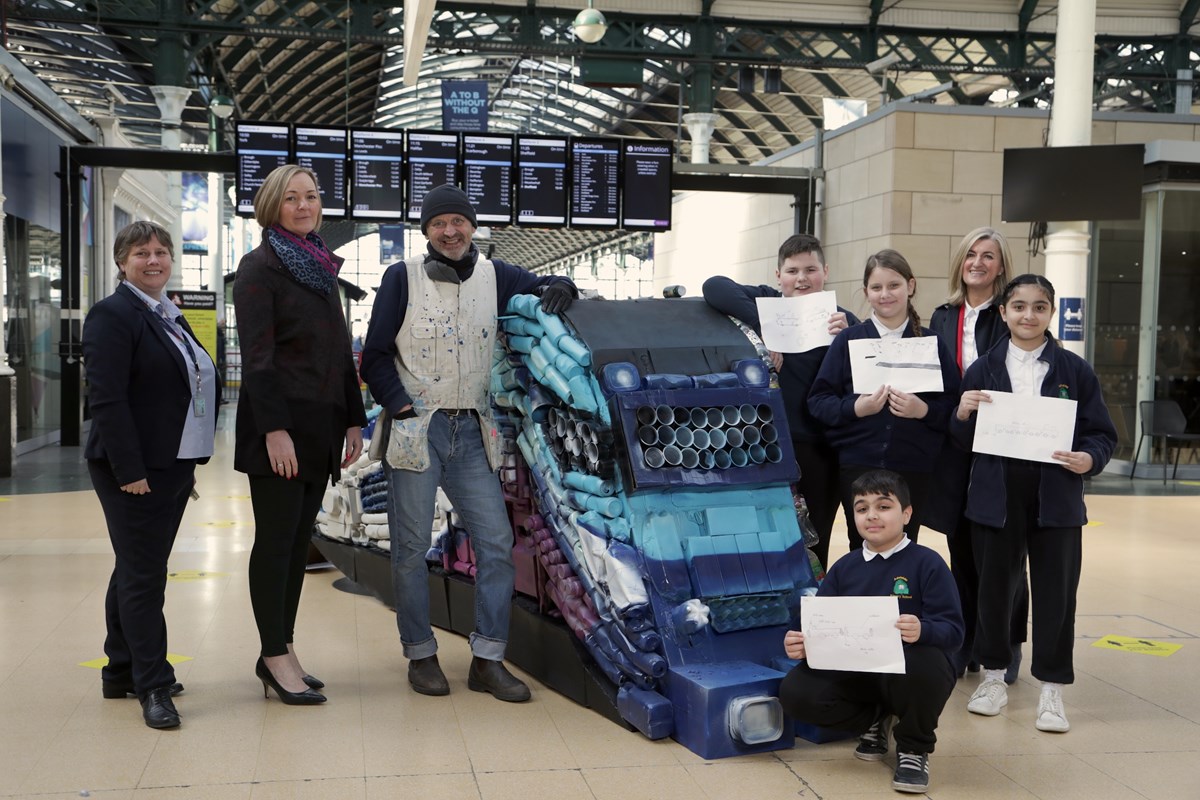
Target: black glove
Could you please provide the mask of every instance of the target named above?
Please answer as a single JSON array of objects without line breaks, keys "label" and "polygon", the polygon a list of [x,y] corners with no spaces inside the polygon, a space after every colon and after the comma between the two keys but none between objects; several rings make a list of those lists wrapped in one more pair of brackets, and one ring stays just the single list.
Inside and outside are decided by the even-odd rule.
[{"label": "black glove", "polygon": [[563,283],[555,283],[544,287],[541,293],[541,308],[548,313],[555,314],[560,314],[569,308],[574,299],[574,292],[569,286]]}]

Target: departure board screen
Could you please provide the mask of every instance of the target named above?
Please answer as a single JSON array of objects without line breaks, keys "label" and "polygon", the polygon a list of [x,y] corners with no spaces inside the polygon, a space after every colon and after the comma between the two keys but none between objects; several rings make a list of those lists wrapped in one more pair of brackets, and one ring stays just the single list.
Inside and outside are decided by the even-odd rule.
[{"label": "departure board screen", "polygon": [[345,217],[348,209],[347,190],[347,130],[343,128],[304,126],[297,125],[295,129],[295,144],[296,164],[310,169],[317,175],[324,217],[338,218]]},{"label": "departure board screen", "polygon": [[672,201],[671,180],[674,155],[672,142],[627,140],[623,144],[624,201],[621,228],[661,231],[670,230]]},{"label": "departure board screen", "polygon": [[503,135],[487,135],[463,133],[463,166],[465,191],[469,200],[476,209],[478,222],[485,223],[511,224],[513,220],[512,185],[514,149],[514,137]]},{"label": "departure board screen", "polygon": [[562,226],[566,223],[567,199],[567,138],[518,136],[516,140],[518,181],[517,198],[517,223],[523,225],[546,226]]},{"label": "departure board screen", "polygon": [[407,196],[407,218],[419,222],[421,214],[421,204],[425,195],[432,189],[443,184],[457,184],[458,147],[459,137],[457,133],[426,132],[409,131],[407,140],[408,173]]},{"label": "departure board screen", "polygon": [[572,138],[571,143],[571,155],[572,177],[570,196],[570,223],[572,227],[589,227],[616,228],[618,224],[621,141],[616,139]]},{"label": "departure board screen", "polygon": [[253,200],[256,192],[271,171],[290,162],[290,128],[288,124],[247,123],[237,122],[235,127],[237,170],[236,183],[237,211],[239,215],[250,216],[254,214]]},{"label": "departure board screen", "polygon": [[360,219],[403,220],[403,176],[404,134],[402,130],[351,129],[350,135],[352,217]]}]

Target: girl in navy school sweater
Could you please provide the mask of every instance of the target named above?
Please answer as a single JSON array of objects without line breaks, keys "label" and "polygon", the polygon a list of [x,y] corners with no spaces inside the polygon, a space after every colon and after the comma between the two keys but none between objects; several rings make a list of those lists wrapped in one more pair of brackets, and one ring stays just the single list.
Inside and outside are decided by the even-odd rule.
[{"label": "girl in navy school sweater", "polygon": [[1074,619],[1082,556],[1082,526],[1087,522],[1083,496],[1083,478],[1103,471],[1118,441],[1094,371],[1084,359],[1061,348],[1047,331],[1054,311],[1054,287],[1042,276],[1026,274],[1011,280],[1002,295],[999,308],[1011,335],[974,363],[964,375],[962,397],[950,424],[953,437],[969,450],[973,444],[977,409],[997,392],[1072,399],[1078,401],[1072,450],[1052,452],[1056,464],[974,453],[965,513],[973,523],[973,547],[979,566],[979,593],[975,651],[985,671],[967,707],[973,713],[995,717],[1008,702],[1003,676],[1010,657],[1009,641],[1011,606],[1016,586],[1023,576],[1022,563],[1028,558],[1033,605],[1031,674],[1043,682],[1035,723],[1038,730],[1063,733],[1070,729],[1062,703],[1062,686],[1073,682]]},{"label": "girl in navy school sweater", "polygon": [[930,477],[945,438],[947,421],[957,399],[960,379],[955,360],[947,347],[936,338],[944,391],[909,393],[883,385],[871,394],[854,394],[849,349],[850,340],[870,338],[909,338],[934,335],[922,326],[912,302],[917,284],[907,260],[896,250],[883,250],[868,258],[864,272],[864,294],[873,311],[870,318],[841,332],[832,343],[811,388],[808,401],[810,412],[827,427],[827,439],[838,450],[840,461],[839,484],[850,549],[860,549],[862,542],[855,529],[851,485],[860,474],[881,468],[899,472],[910,486],[914,512],[904,529],[909,538],[916,541]]}]

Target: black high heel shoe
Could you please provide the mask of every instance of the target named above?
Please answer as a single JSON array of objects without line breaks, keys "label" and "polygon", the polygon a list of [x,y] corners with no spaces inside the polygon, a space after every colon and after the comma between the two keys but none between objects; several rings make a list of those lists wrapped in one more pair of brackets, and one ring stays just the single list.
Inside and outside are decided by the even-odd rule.
[{"label": "black high heel shoe", "polygon": [[291,692],[283,688],[274,677],[266,666],[261,656],[256,663],[255,668],[256,675],[263,684],[265,699],[268,695],[268,686],[275,691],[278,697],[285,705],[314,705],[326,702],[327,698],[323,695],[310,688],[302,692]]},{"label": "black high heel shoe", "polygon": [[313,689],[320,689],[324,688],[326,684],[322,681],[314,676],[306,674],[302,679],[306,685]]}]

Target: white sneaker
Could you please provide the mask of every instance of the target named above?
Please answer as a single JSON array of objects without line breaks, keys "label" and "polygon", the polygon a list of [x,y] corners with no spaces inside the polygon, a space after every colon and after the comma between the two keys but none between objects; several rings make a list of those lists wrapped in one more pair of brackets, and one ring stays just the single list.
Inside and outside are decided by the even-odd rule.
[{"label": "white sneaker", "polygon": [[996,716],[1008,704],[1007,688],[1003,680],[992,679],[982,681],[973,694],[967,706],[968,712],[986,716]]},{"label": "white sneaker", "polygon": [[1063,733],[1070,731],[1070,725],[1065,715],[1061,689],[1057,687],[1044,687],[1040,697],[1037,712],[1036,728],[1041,731]]}]

